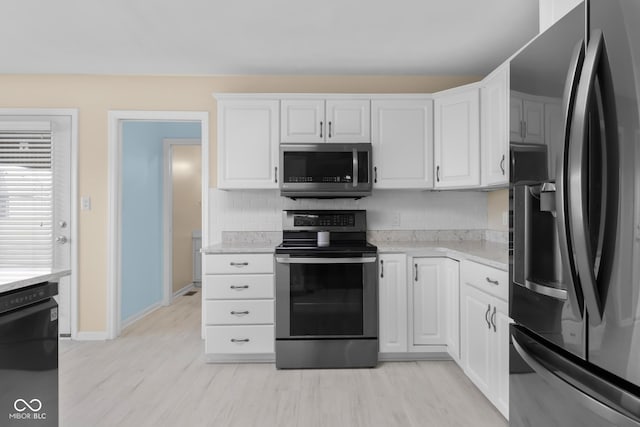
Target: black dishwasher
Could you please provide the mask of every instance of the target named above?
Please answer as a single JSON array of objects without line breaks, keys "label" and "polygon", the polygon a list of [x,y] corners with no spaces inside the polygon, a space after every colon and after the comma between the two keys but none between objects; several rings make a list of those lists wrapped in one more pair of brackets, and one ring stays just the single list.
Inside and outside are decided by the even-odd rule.
[{"label": "black dishwasher", "polygon": [[58,426],[58,305],[52,297],[57,294],[57,283],[47,282],[0,294],[0,426]]}]

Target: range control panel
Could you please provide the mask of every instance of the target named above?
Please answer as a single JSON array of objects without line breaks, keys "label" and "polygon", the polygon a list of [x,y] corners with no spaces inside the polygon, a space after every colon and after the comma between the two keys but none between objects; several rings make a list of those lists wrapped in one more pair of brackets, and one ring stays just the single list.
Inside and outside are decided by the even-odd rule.
[{"label": "range control panel", "polygon": [[3,313],[47,299],[58,294],[58,284],[54,282],[46,282],[44,283],[34,285],[0,294],[0,313]]},{"label": "range control panel", "polygon": [[366,231],[366,211],[361,210],[289,210],[284,212],[283,223],[283,231],[289,231]]}]

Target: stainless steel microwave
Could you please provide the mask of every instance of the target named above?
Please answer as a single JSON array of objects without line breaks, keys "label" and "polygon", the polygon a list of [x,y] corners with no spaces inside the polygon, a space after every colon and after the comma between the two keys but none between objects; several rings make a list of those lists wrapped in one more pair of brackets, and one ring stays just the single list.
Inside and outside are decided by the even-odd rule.
[{"label": "stainless steel microwave", "polygon": [[282,196],[294,198],[360,198],[371,194],[372,184],[372,163],[371,159],[372,145],[367,143],[313,143],[309,144],[280,144],[280,154],[279,184]]}]

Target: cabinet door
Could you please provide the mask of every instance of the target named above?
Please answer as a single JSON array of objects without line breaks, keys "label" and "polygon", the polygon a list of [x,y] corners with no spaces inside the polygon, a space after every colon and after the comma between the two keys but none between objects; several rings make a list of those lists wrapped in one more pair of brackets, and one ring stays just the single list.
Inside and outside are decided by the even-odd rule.
[{"label": "cabinet door", "polygon": [[444,259],[445,269],[446,317],[446,342],[449,353],[456,363],[460,364],[460,286],[459,262],[451,259]]},{"label": "cabinet door", "polygon": [[217,137],[218,151],[218,188],[225,189],[265,189],[278,188],[277,178],[278,146],[278,111],[279,103],[275,100],[219,100],[217,107],[217,115],[218,129]]},{"label": "cabinet door", "polygon": [[522,142],[524,138],[523,132],[524,128],[523,119],[524,121],[524,116],[522,99],[518,97],[512,95],[510,96],[509,113],[509,127],[510,133],[509,140],[515,142]]},{"label": "cabinet door", "polygon": [[406,256],[402,254],[379,254],[379,330],[380,352],[394,353],[407,352],[407,292],[406,269]]},{"label": "cabinet door", "polygon": [[509,132],[507,127],[508,79],[507,69],[504,68],[483,82],[481,90],[481,139],[482,161],[482,185],[495,185],[508,184],[509,176],[507,169],[508,165],[508,156]]},{"label": "cabinet door", "polygon": [[326,142],[355,143],[366,143],[371,142],[370,131],[370,100],[326,100]]},{"label": "cabinet door", "polygon": [[413,265],[413,341],[413,345],[442,345],[446,344],[445,312],[446,308],[446,271],[445,258],[413,258]]},{"label": "cabinet door", "polygon": [[371,104],[372,110],[372,156],[374,163],[374,188],[418,188],[422,189],[433,188],[433,157],[432,118],[433,100],[373,100]]},{"label": "cabinet door", "polygon": [[308,100],[282,100],[280,105],[281,125],[281,130],[280,141],[284,143],[313,143],[324,142],[326,133],[325,112],[325,100],[310,99]]},{"label": "cabinet door", "polygon": [[462,294],[461,317],[462,322],[461,333],[462,338],[461,343],[462,361],[464,371],[472,381],[486,396],[490,396],[493,368],[492,354],[493,336],[494,332],[491,328],[489,317],[491,313],[491,304],[493,297],[466,284],[461,284],[461,290]]},{"label": "cabinet door", "polygon": [[[492,309],[491,323],[496,325],[493,335],[494,342],[492,346],[493,354],[493,375],[494,383],[492,386],[492,401],[505,418],[509,418],[509,329],[510,319],[508,316],[508,303],[494,298]],[[493,314],[493,307],[497,307],[495,317]]]},{"label": "cabinet door", "polygon": [[533,101],[525,99],[523,100],[524,126],[525,126],[524,133],[524,142],[529,143],[535,143],[544,144],[544,104],[541,102]]},{"label": "cabinet door", "polygon": [[435,188],[475,187],[480,184],[479,90],[474,88],[460,92],[442,95],[435,99],[435,120],[434,124],[435,136],[434,140],[435,164]]},{"label": "cabinet door", "polygon": [[547,146],[549,163],[548,164],[550,180],[556,180],[556,169],[558,165],[558,161],[561,161],[560,157],[562,154],[559,149],[564,146],[562,141],[563,135],[563,121],[561,103],[560,99],[558,103],[545,103],[544,107],[545,121],[545,143]]}]

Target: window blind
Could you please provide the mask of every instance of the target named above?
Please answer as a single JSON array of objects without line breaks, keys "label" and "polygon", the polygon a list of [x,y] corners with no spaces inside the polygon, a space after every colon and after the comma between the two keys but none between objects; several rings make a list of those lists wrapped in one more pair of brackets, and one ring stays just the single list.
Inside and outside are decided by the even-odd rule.
[{"label": "window blind", "polygon": [[50,268],[52,264],[53,249],[52,240],[53,197],[53,178],[52,139],[51,124],[47,122],[0,122],[0,268]]}]

